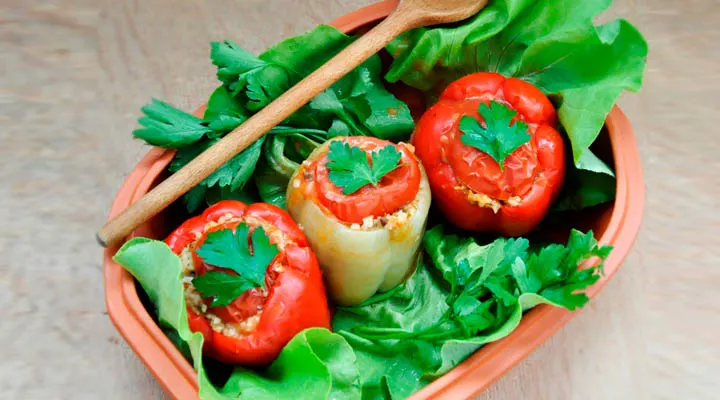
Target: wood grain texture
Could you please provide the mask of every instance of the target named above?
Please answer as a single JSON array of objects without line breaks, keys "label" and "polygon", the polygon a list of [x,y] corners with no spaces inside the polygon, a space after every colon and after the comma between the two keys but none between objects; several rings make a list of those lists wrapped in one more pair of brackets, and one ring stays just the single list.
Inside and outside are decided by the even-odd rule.
[{"label": "wood grain texture", "polygon": [[[191,111],[216,87],[213,68],[208,59],[209,41],[229,38],[256,52],[290,35],[297,34],[366,4],[371,0],[0,0],[0,166],[0,217],[4,228],[0,234],[0,398],[17,399],[164,399],[165,395],[113,328],[104,310],[100,248],[93,241],[94,230],[102,224],[117,187],[148,148],[129,139],[141,106],[154,96]],[[720,306],[714,297],[720,284],[720,261],[717,234],[720,230],[717,122],[720,50],[720,9],[716,0],[616,0],[608,16],[623,16],[638,26],[649,41],[651,53],[643,92],[623,97],[621,105],[634,123],[643,156],[648,196],[644,225],[636,246],[619,273],[579,316],[479,398],[483,399],[717,399],[720,387],[716,377],[720,368]]]}]

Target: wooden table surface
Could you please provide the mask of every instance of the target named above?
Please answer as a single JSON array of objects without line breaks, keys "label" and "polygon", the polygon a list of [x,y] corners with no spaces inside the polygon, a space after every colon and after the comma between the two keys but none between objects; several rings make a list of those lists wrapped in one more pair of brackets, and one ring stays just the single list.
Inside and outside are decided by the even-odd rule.
[{"label": "wooden table surface", "polygon": [[[0,0],[0,163],[0,217],[3,225],[0,244],[0,398],[15,399],[160,399],[166,396],[112,326],[105,310],[100,249],[93,240],[94,231],[101,225],[119,184],[148,148],[130,139],[141,106],[155,96],[191,111],[217,85],[209,59],[209,41],[230,38],[256,53],[285,37],[299,33],[371,2],[366,0]],[[643,230],[626,264],[595,300],[566,327],[482,395],[481,399],[720,399],[719,292],[720,288],[718,142],[720,38],[720,5],[717,0],[617,0],[608,15],[626,17],[639,27],[649,41],[651,52],[643,93],[625,96],[620,103],[636,127],[644,163],[648,199]]]}]

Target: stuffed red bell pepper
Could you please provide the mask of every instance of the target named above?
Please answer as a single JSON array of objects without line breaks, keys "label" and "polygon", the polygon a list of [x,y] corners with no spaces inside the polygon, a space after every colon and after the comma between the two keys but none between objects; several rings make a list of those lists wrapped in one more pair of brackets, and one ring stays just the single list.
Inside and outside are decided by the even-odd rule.
[{"label": "stuffed red bell pepper", "polygon": [[354,305],[360,303],[379,291],[387,291],[402,282],[415,263],[421,242],[430,205],[431,195],[424,169],[413,153],[412,146],[404,143],[397,144],[372,137],[353,136],[331,139],[316,149],[301,165],[290,180],[287,193],[287,205],[289,212],[303,229],[319,261],[327,282],[330,297],[340,305]]},{"label": "stuffed red bell pepper", "polygon": [[250,365],[264,365],[276,358],[282,348],[299,332],[309,327],[322,327],[330,329],[330,313],[320,268],[304,234],[285,211],[275,206],[262,203],[247,205],[239,201],[230,200],[219,202],[208,208],[203,214],[186,221],[166,238],[166,244],[182,259],[186,303],[191,331],[202,333],[205,339],[204,351],[208,356],[227,363]]},{"label": "stuffed red bell pepper", "polygon": [[561,188],[565,172],[564,143],[556,128],[556,112],[548,98],[537,87],[518,79],[505,77],[499,74],[481,72],[466,76],[450,84],[441,95],[438,102],[427,110],[418,122],[411,141],[427,172],[434,200],[447,219],[458,227],[479,232],[494,232],[510,236],[518,236],[527,233],[540,223]]}]

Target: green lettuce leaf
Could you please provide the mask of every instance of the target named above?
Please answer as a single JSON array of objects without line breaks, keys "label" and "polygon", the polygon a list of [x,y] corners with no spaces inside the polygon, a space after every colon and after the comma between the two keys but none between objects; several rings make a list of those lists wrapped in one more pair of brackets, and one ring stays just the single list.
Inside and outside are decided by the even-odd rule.
[{"label": "green lettuce leaf", "polygon": [[199,333],[192,333],[189,327],[182,280],[182,265],[178,256],[174,254],[164,242],[145,238],[134,238],[123,245],[113,258],[117,262],[130,272],[140,284],[155,308],[153,313],[157,318],[158,324],[174,338],[174,342],[189,351],[192,363],[198,375],[199,397],[208,400],[232,400],[240,398],[267,399],[285,398],[304,399],[360,399],[359,375],[353,351],[343,337],[321,328],[313,328],[302,331],[285,346],[278,357],[265,371],[257,372],[235,366],[227,382],[220,388],[215,387],[208,377],[202,354],[203,336]]},{"label": "green lettuce leaf", "polygon": [[346,338],[353,348],[357,356],[364,399],[384,398],[384,393],[390,393],[392,398],[405,398],[428,383],[421,379],[423,372],[441,364],[439,349],[436,345],[425,341],[408,339],[399,339],[375,341],[366,339],[353,333],[354,328],[361,326],[383,327],[389,330],[413,331],[425,329],[441,318],[448,308],[445,298],[448,292],[439,286],[442,282],[433,278],[421,261],[408,281],[393,290],[390,296],[380,294],[366,301],[364,305],[339,308],[333,320],[333,330]]},{"label": "green lettuce leaf", "polygon": [[265,399],[291,398],[296,399],[360,399],[360,383],[355,354],[349,344],[340,336],[323,329],[313,328],[296,335],[286,346],[273,364],[269,367],[263,376],[249,370],[237,369],[231,376],[223,389],[223,393],[238,394],[244,398]]},{"label": "green lettuce leaf", "polygon": [[566,172],[562,190],[557,199],[552,205],[551,212],[583,209],[612,201],[615,197],[616,189],[616,181],[614,172],[588,148],[583,154],[575,166],[570,160],[566,165]]},{"label": "green lettuce leaf", "polygon": [[625,90],[636,92],[641,88],[648,48],[641,34],[626,20],[616,20],[598,27],[589,33],[579,34],[566,38],[543,41],[539,41],[528,47],[521,60],[521,66],[517,76],[534,84],[559,102],[558,116],[561,123],[567,131],[571,142],[575,162],[577,163],[599,134],[607,116],[621,93]]}]

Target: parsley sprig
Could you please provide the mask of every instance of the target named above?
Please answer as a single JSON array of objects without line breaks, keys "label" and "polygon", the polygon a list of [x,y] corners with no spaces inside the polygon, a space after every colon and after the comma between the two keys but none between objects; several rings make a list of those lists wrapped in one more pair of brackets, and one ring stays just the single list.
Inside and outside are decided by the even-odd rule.
[{"label": "parsley sprig", "polygon": [[169,104],[157,99],[153,99],[150,103],[142,107],[143,117],[139,118],[138,122],[142,127],[133,132],[134,137],[139,138],[152,145],[165,148],[177,148],[191,144],[199,140],[205,135],[212,131],[203,120],[175,108]]},{"label": "parsley sprig", "polygon": [[257,227],[250,234],[250,226],[245,223],[240,223],[234,232],[230,229],[223,229],[209,233],[205,241],[195,252],[208,264],[233,271],[239,275],[235,275],[224,271],[213,270],[195,277],[192,282],[198,292],[205,298],[214,297],[211,306],[225,306],[229,304],[247,290],[258,287],[265,288],[265,276],[267,268],[279,252],[277,245],[270,243],[269,238],[262,227]]},{"label": "parsley sprig", "polygon": [[[552,244],[538,248],[531,248],[528,240],[524,238],[501,238],[487,245],[479,245],[472,239],[445,234],[441,226],[437,226],[425,233],[424,240],[425,248],[432,261],[450,287],[446,300],[448,307],[443,315],[426,328],[409,330],[391,327],[368,326],[355,326],[353,333],[371,340],[404,339],[420,339],[430,341],[458,338],[470,338],[495,329],[506,323],[513,309],[540,301],[573,310],[585,305],[589,299],[583,291],[598,281],[603,273],[602,264],[613,247],[599,245],[591,232],[583,233],[573,229],[566,245]],[[600,258],[600,263],[586,268],[578,268],[583,262],[594,257]]]},{"label": "parsley sprig", "polygon": [[[178,171],[198,155],[213,145],[229,132],[242,123],[248,118],[248,112],[244,109],[224,86],[220,86],[211,96],[203,120],[156,99],[142,108],[144,115],[138,121],[143,126],[133,132],[134,137],[142,140],[151,145],[178,150],[167,170],[173,173]],[[193,212],[199,208],[204,201],[211,205],[211,197],[218,197],[218,193],[240,193],[251,179],[263,152],[266,137],[264,135],[220,167],[186,194],[183,198],[189,212]],[[327,132],[316,129],[278,125],[270,130],[269,136],[280,136],[297,135],[309,137],[325,136]],[[224,198],[233,198],[226,195],[219,195]]]},{"label": "parsley sprig", "polygon": [[528,133],[528,125],[521,121],[512,122],[512,118],[517,114],[514,110],[498,102],[491,101],[489,106],[484,103],[480,104],[478,111],[483,118],[486,126],[482,126],[478,120],[467,115],[462,117],[460,121],[460,129],[463,133],[460,139],[466,145],[474,147],[488,154],[499,164],[500,168],[504,170],[504,160],[518,148],[529,141],[532,137]]},{"label": "parsley sprig", "polygon": [[371,162],[368,161],[367,152],[358,147],[352,146],[345,142],[337,140],[330,143],[327,156],[330,161],[327,164],[330,179],[337,187],[341,188],[344,195],[352,194],[364,186],[369,184],[376,186],[383,177],[400,166],[401,154],[393,145],[387,145],[379,150],[370,153]]}]

